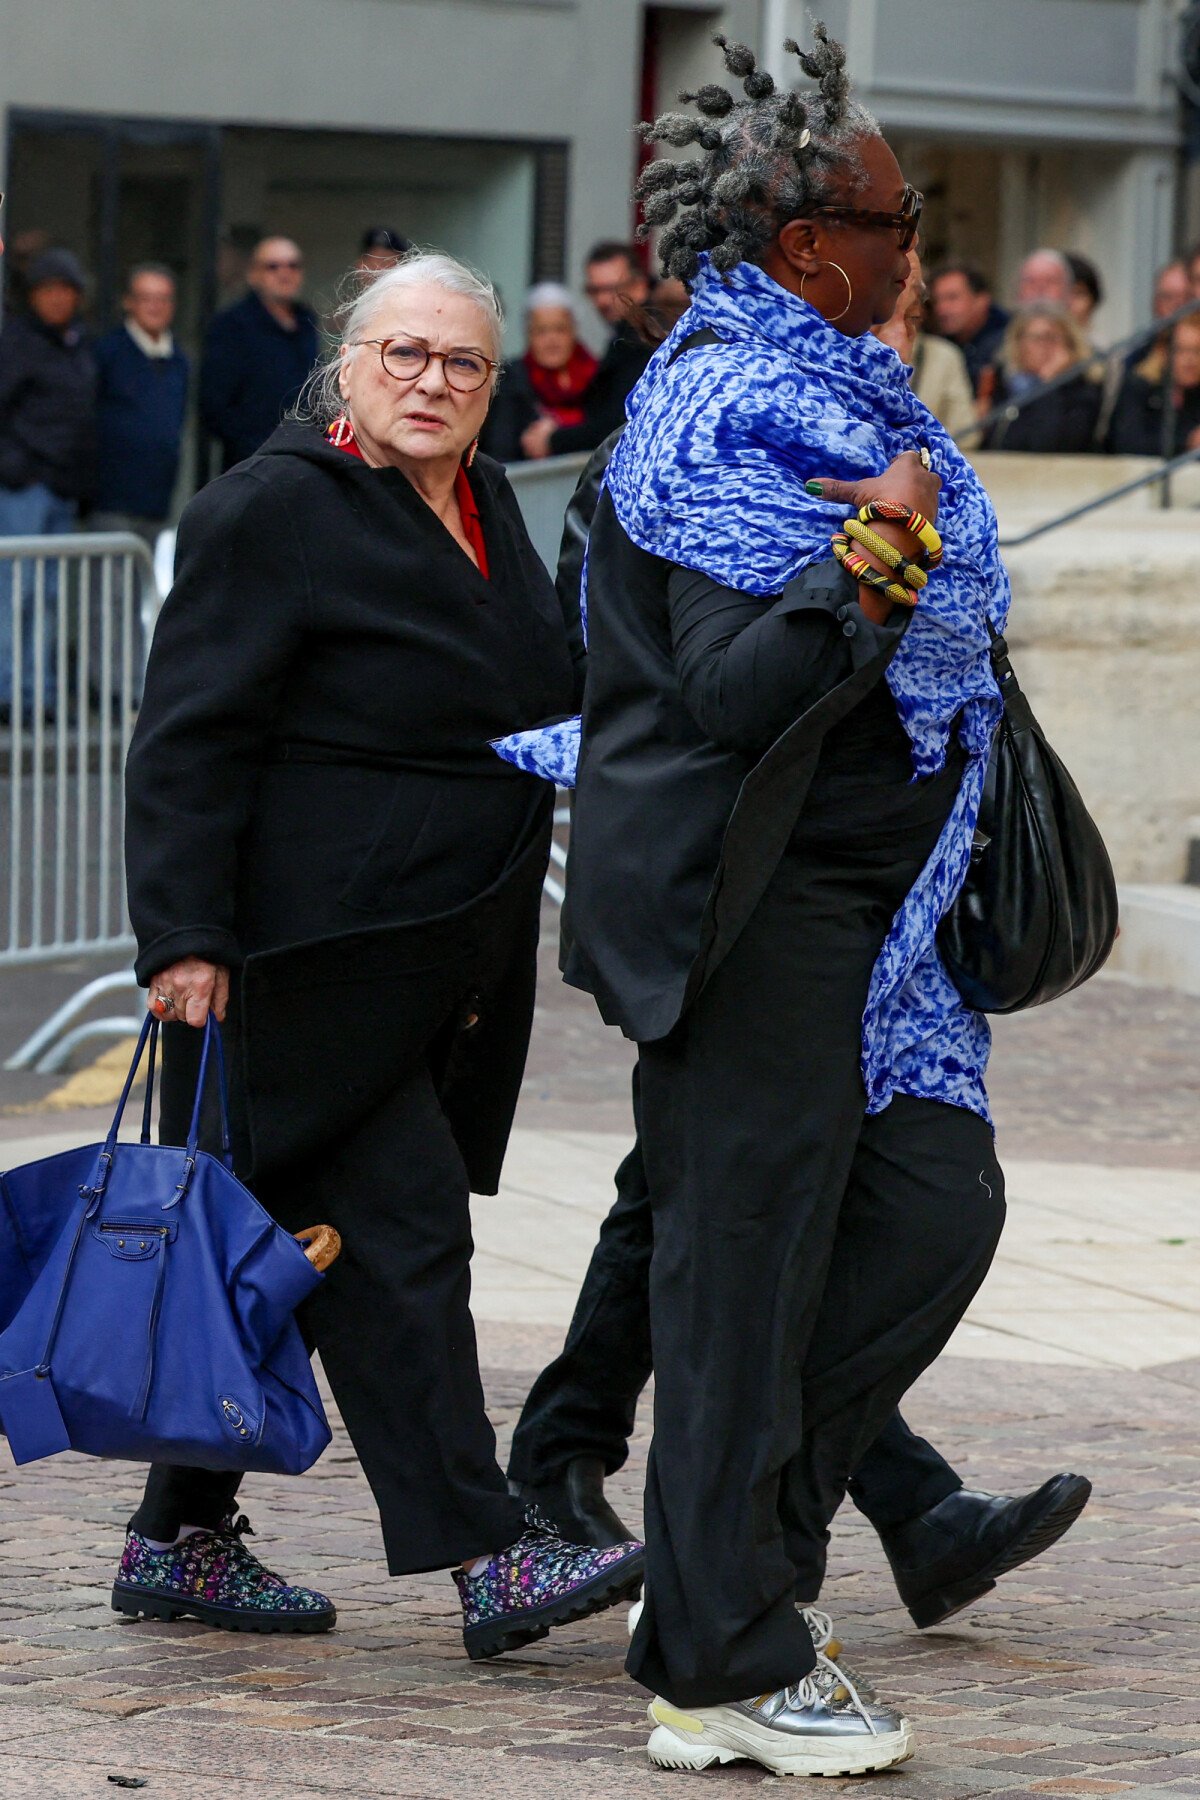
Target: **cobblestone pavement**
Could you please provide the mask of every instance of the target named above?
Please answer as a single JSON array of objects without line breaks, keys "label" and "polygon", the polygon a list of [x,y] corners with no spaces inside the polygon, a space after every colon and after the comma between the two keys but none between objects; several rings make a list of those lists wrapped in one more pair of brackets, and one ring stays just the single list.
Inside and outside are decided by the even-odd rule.
[{"label": "cobblestone pavement", "polygon": [[[109,1774],[144,1778],[149,1800],[267,1800],[306,1793],[444,1800],[459,1796],[656,1796],[685,1789],[689,1778],[650,1773],[638,1693],[623,1674],[624,1608],[564,1630],[524,1654],[473,1667],[462,1654],[454,1592],[446,1575],[386,1581],[369,1493],[342,1437],[314,1472],[295,1482],[250,1478],[245,1496],[265,1557],[336,1596],[341,1623],[328,1638],[258,1639],[211,1632],[197,1625],[117,1622],[106,1595],[135,1483],[133,1471],[69,1457],[3,1479],[0,1711],[0,1795],[42,1799],[110,1794]],[[909,1410],[974,1481],[1021,1489],[1063,1466],[1087,1471],[1097,1495],[1073,1532],[1041,1560],[1006,1578],[994,1596],[941,1632],[916,1634],[898,1604],[872,1532],[852,1513],[838,1519],[826,1598],[854,1664],[911,1712],[918,1756],[877,1781],[878,1792],[934,1800],[987,1796],[1200,1795],[1200,1458],[1195,1433],[1200,1363],[1133,1375],[946,1360],[924,1381]],[[555,1332],[489,1325],[480,1333],[493,1415],[503,1436]],[[694,1778],[698,1795],[737,1793],[773,1779],[751,1765]],[[619,1504],[635,1519],[647,1424],[644,1408],[635,1456],[614,1485]],[[862,1782],[829,1782],[820,1792],[862,1792]]]},{"label": "cobblestone pavement", "polygon": [[[66,1456],[0,1478],[0,1797],[54,1800],[118,1793],[109,1777],[144,1781],[147,1800],[282,1800],[291,1795],[588,1799],[685,1793],[689,1777],[649,1771],[640,1693],[623,1673],[624,1608],[559,1632],[522,1655],[471,1666],[462,1653],[456,1596],[447,1575],[387,1581],[370,1494],[340,1429],[330,1453],[301,1480],[248,1479],[244,1497],[267,1562],[334,1595],[341,1620],[329,1637],[275,1640],[216,1633],[196,1625],[121,1621],[106,1596],[137,1485],[135,1470]],[[837,1519],[826,1594],[851,1663],[911,1714],[918,1754],[901,1769],[876,1778],[868,1791],[931,1800],[1088,1795],[1200,1795],[1200,1359],[1137,1370],[943,1358],[905,1406],[973,1484],[1020,1492],[1062,1467],[1090,1474],[1097,1492],[1078,1525],[1059,1545],[941,1632],[917,1634],[899,1605],[873,1533],[850,1509]],[[1200,1002],[1105,981],[1046,1011],[998,1023],[993,1085],[1003,1148],[1013,1157],[1200,1171]],[[546,983],[520,1120],[525,1129],[627,1130],[628,1047],[597,1025],[588,1002]],[[479,1329],[489,1404],[503,1443],[532,1376],[559,1344],[559,1328],[487,1319]],[[618,1506],[636,1524],[649,1418],[644,1405],[632,1461],[612,1485]],[[753,1764],[692,1778],[696,1795],[733,1795],[772,1781]],[[820,1793],[867,1793],[862,1780],[825,1783]]]}]

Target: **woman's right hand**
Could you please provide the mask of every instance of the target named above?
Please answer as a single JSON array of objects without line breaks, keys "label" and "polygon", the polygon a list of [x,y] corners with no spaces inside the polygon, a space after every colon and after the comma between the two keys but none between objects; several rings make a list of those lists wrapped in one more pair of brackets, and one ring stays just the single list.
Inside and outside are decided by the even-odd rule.
[{"label": "woman's right hand", "polygon": [[899,454],[881,476],[852,482],[831,478],[820,478],[819,485],[824,499],[843,504],[856,510],[873,500],[894,501],[920,513],[932,523],[937,517],[941,479],[936,473],[924,466],[917,451],[906,451]]},{"label": "woman's right hand", "polygon": [[[204,1027],[210,1010],[220,1023],[225,1019],[229,994],[229,969],[195,957],[186,957],[160,971],[149,983],[147,1008],[165,1023],[180,1021],[198,1029]],[[174,1002],[164,1008],[163,1001]]]}]

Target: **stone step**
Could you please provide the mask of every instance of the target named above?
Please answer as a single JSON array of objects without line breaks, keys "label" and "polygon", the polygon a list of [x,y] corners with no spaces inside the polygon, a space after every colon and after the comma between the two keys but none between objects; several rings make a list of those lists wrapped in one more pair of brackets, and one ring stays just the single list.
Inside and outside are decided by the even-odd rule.
[{"label": "stone step", "polygon": [[1122,885],[1120,889],[1121,932],[1106,969],[1146,984],[1172,988],[1185,993],[1200,995],[1200,888],[1191,885]]}]

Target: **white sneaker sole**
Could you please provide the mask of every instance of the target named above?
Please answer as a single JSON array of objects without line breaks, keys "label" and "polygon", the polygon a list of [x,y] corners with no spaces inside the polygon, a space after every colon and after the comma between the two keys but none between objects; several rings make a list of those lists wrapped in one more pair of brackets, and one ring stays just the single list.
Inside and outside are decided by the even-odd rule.
[{"label": "white sneaker sole", "polygon": [[898,1732],[875,1736],[852,1736],[814,1740],[804,1746],[730,1708],[706,1708],[703,1720],[657,1700],[648,1707],[648,1717],[655,1727],[647,1746],[650,1761],[659,1768],[698,1771],[744,1759],[752,1760],[780,1776],[836,1777],[882,1770],[906,1761],[913,1753],[912,1733],[907,1721]]}]

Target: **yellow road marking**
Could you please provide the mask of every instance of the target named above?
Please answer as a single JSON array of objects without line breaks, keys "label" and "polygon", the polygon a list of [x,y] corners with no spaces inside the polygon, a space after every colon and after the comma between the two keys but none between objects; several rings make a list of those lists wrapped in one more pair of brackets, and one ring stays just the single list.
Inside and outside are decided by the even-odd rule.
[{"label": "yellow road marking", "polygon": [[[69,1111],[115,1104],[124,1084],[137,1040],[132,1037],[116,1041],[90,1064],[72,1074],[65,1082],[40,1100],[4,1109],[7,1114],[26,1114]],[[144,1070],[140,1070],[135,1086],[144,1082]]]}]

